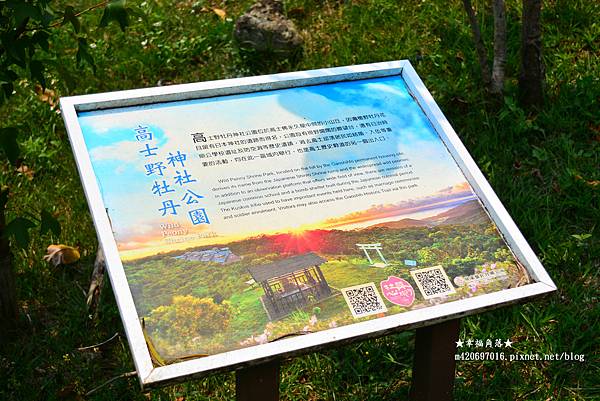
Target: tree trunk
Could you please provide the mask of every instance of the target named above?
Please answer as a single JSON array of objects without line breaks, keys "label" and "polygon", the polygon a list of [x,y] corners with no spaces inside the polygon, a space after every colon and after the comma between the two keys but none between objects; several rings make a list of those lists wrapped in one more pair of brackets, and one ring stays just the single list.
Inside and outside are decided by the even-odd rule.
[{"label": "tree trunk", "polygon": [[494,55],[490,88],[490,92],[494,94],[500,94],[503,92],[505,72],[505,68],[507,60],[507,30],[506,13],[504,0],[493,0],[494,30]]},{"label": "tree trunk", "polygon": [[8,239],[5,235],[6,221],[5,211],[8,198],[8,189],[2,188],[0,191],[0,342],[2,341],[14,331],[16,327],[18,319],[18,310],[16,298],[16,293],[15,274],[13,269],[12,256]]},{"label": "tree trunk", "polygon": [[541,106],[543,102],[544,68],[541,53],[541,10],[542,0],[523,0],[522,28],[521,47],[521,70],[519,80],[519,92],[521,104],[526,107],[534,107]]},{"label": "tree trunk", "polygon": [[491,80],[491,74],[489,68],[485,47],[482,40],[481,33],[478,21],[470,0],[463,0],[463,4],[468,17],[478,58],[481,70],[482,80],[486,88],[489,88]]},{"label": "tree trunk", "polygon": [[100,300],[101,293],[103,286],[104,278],[104,274],[106,265],[105,258],[102,247],[99,244],[98,247],[91,280],[87,295],[87,299],[86,302],[89,310],[93,312],[95,317],[97,314],[97,310]]}]

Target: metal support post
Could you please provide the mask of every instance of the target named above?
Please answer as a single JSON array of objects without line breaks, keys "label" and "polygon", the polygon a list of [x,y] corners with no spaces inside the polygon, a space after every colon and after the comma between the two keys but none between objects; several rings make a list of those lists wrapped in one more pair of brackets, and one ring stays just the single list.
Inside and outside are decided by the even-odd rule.
[{"label": "metal support post", "polygon": [[279,359],[261,364],[252,366],[236,371],[236,401],[279,401],[280,364]]},{"label": "metal support post", "polygon": [[456,342],[459,336],[460,319],[455,319],[433,325],[417,329],[413,364],[412,383],[410,394],[410,401],[451,401],[452,397],[455,374],[455,362]]}]

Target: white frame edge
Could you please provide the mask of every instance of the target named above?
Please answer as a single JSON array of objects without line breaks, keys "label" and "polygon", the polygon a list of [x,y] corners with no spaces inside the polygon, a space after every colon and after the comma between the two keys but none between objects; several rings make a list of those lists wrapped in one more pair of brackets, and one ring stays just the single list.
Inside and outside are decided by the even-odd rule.
[{"label": "white frame edge", "polygon": [[[100,242],[105,254],[109,275],[141,385],[152,386],[258,363],[269,359],[305,353],[335,343],[354,341],[435,323],[518,302],[556,290],[556,286],[546,272],[529,245],[426,88],[408,60],[396,61],[215,81],[61,98],[61,109]],[[153,367],[110,224],[78,121],[77,112],[237,94],[395,75],[401,76],[489,213],[511,249],[537,283],[447,303],[296,337],[160,367]]]},{"label": "white frame edge", "polygon": [[75,105],[67,100],[61,99],[61,109],[66,125],[71,145],[75,151],[78,170],[82,180],[85,194],[89,205],[100,244],[104,252],[109,276],[115,297],[140,381],[149,376],[154,367],[149,354],[142,329],[116,245],[108,216],[106,212],[99,187],[77,118]]}]

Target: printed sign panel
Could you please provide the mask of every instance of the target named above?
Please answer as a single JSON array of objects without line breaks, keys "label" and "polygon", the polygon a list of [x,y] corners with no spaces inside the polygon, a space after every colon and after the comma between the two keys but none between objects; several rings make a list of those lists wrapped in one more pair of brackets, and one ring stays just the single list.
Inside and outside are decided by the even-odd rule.
[{"label": "printed sign panel", "polygon": [[[529,262],[508,246],[498,225],[484,207],[485,193],[477,194],[476,181],[463,162],[449,151],[451,143],[425,110],[406,70],[410,64],[387,63],[388,73],[355,75],[350,79],[298,83],[278,75],[283,87],[266,91],[259,83],[255,91],[207,97],[201,90],[196,96],[144,99],[95,108],[89,105],[76,109],[74,125],[81,141],[73,141],[78,161],[84,158],[91,171],[82,171],[83,178],[96,181],[102,208],[110,222],[110,232],[104,242],[114,246],[114,268],[124,273],[128,291],[122,295],[133,301],[137,323],[151,351],[152,370],[190,359],[200,359],[282,341],[282,347],[264,352],[266,357],[332,342],[314,335],[325,331],[336,338],[341,332],[352,338],[381,330],[380,325],[365,329],[355,323],[381,320],[393,325],[390,316],[411,316],[411,312],[478,298],[525,286],[542,281]],[[168,377],[211,370],[212,366],[199,364],[180,375],[173,369]]]}]

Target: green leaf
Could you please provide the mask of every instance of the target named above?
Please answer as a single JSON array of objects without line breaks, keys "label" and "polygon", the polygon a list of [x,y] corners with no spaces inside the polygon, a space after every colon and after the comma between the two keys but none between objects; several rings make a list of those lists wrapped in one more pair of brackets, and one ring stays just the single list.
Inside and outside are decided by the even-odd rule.
[{"label": "green leaf", "polygon": [[80,22],[77,16],[76,15],[74,8],[71,6],[67,6],[63,14],[63,20],[61,24],[62,26],[70,22],[73,27],[75,32],[78,33],[81,27]]},{"label": "green leaf", "polygon": [[57,18],[54,12],[49,6],[42,4],[41,7],[42,18],[41,21],[44,26],[48,26],[51,23]]},{"label": "green leaf", "polygon": [[42,210],[41,214],[40,235],[44,235],[46,232],[50,231],[57,237],[59,237],[61,232],[61,227],[59,221],[51,214],[47,210]]},{"label": "green leaf", "polygon": [[96,71],[96,67],[93,58],[89,52],[89,45],[87,44],[87,40],[83,37],[78,37],[78,51],[76,55],[76,59],[79,65],[83,65],[84,62],[90,65],[95,73]]},{"label": "green leaf", "polygon": [[15,20],[16,25],[20,25],[25,19],[29,18],[40,21],[42,17],[42,13],[40,7],[24,1],[22,0],[13,0],[6,3],[7,6],[12,9]]},{"label": "green leaf", "polygon": [[37,60],[32,60],[29,65],[30,69],[30,73],[32,80],[37,80],[42,86],[44,88],[46,87],[46,83],[44,74],[45,68],[42,62],[41,62]]},{"label": "green leaf", "polygon": [[3,92],[2,100],[0,104],[5,101],[11,96],[14,89],[12,82],[0,82],[0,87],[4,93]]},{"label": "green leaf", "polygon": [[32,42],[40,46],[40,48],[46,52],[49,52],[49,43],[48,41],[49,35],[47,32],[39,30],[32,37]]},{"label": "green leaf", "polygon": [[[15,81],[18,79],[18,75],[13,71],[8,69],[2,70],[3,66],[0,66],[0,105],[11,96],[14,88],[13,83]],[[0,42],[2,39],[0,37]]]},{"label": "green leaf", "polygon": [[6,186],[0,186],[0,208],[4,210],[8,201],[9,192],[10,192]]},{"label": "green leaf", "polygon": [[17,129],[13,127],[7,127],[5,128],[0,128],[0,148],[4,153],[5,157],[14,165],[16,165],[20,152],[18,144],[16,140],[17,134]]},{"label": "green leaf", "polygon": [[115,21],[118,23],[122,31],[126,31],[125,30],[129,23],[128,18],[128,10],[125,6],[125,0],[112,0],[105,8],[99,24],[100,27],[106,27],[110,22]]},{"label": "green leaf", "polygon": [[14,71],[10,70],[6,70],[3,72],[0,71],[0,77],[3,79],[8,79],[10,83],[11,82],[16,81],[18,78],[19,77]]},{"label": "green leaf", "polygon": [[7,53],[10,57],[9,62],[23,68],[27,67],[26,66],[26,50],[29,44],[29,38],[22,38],[14,41],[8,40],[2,42],[7,46],[5,46]]},{"label": "green leaf", "polygon": [[31,220],[21,217],[15,217],[12,221],[8,223],[5,229],[5,236],[9,238],[12,237],[20,248],[26,248],[29,243],[29,229],[33,228],[35,225]]}]

